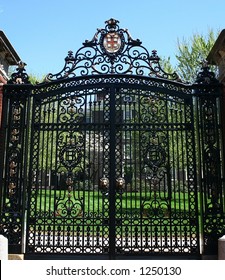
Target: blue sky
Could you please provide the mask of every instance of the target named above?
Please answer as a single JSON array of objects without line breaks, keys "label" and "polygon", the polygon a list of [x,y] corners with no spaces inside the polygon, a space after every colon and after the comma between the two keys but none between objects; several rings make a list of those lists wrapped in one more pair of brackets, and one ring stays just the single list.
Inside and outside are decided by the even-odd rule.
[{"label": "blue sky", "polygon": [[95,0],[17,0],[0,0],[0,30],[4,31],[6,35],[23,61],[27,63],[27,72],[38,76],[42,76],[50,72],[55,73],[59,72],[63,67],[65,58],[69,50],[76,51],[86,39],[91,39],[98,28],[105,28],[105,20],[112,17],[120,20],[120,28],[127,28],[134,39],[140,39],[145,47],[150,51],[156,49],[161,57],[171,57],[171,61],[176,64],[175,55],[177,47],[177,39],[188,38],[195,32],[206,34],[211,27],[214,31],[219,31],[225,28],[225,0],[219,0],[214,1],[204,0],[190,0],[186,1],[176,0],[115,0],[111,1]]}]

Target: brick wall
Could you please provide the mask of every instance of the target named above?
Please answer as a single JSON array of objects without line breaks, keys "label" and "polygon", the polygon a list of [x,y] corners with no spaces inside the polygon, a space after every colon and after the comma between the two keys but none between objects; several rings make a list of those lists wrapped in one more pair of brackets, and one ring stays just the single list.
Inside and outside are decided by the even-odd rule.
[{"label": "brick wall", "polygon": [[3,93],[3,85],[0,84],[0,130],[2,127],[1,123],[2,121],[2,107]]},{"label": "brick wall", "polygon": [[2,121],[3,105],[3,87],[5,83],[6,85],[6,81],[1,75],[0,78],[0,160],[1,162],[1,158],[3,154],[3,132]]},{"label": "brick wall", "polygon": [[1,124],[2,118],[2,108],[3,94],[3,85],[7,83],[7,82],[0,74],[0,129],[2,128]]},{"label": "brick wall", "polygon": [[[1,163],[3,155],[3,144],[4,146],[3,141],[3,134],[2,119],[2,109],[3,93],[3,84],[0,84],[0,163]],[[1,175],[1,171],[0,169],[0,173]]]}]

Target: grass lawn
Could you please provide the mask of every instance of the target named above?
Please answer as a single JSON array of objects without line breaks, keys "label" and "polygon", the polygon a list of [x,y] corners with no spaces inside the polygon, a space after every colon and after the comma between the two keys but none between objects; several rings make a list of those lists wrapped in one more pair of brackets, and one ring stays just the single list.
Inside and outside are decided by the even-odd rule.
[{"label": "grass lawn", "polygon": [[[55,232],[61,236],[71,231],[73,235],[79,234],[84,235],[91,234],[92,236],[105,235],[109,234],[110,221],[109,202],[109,196],[98,191],[88,191],[84,190],[69,192],[65,190],[43,189],[32,190],[27,214],[28,220],[28,228],[30,232],[35,232],[39,234],[47,233],[51,235]],[[200,213],[200,204],[195,201],[194,193],[182,192],[172,192],[170,200],[167,193],[162,193],[158,192],[154,193],[146,192],[125,192],[122,194],[116,194],[115,207],[115,221],[119,234],[133,236],[139,234],[143,235],[147,232],[153,235],[157,233],[162,234],[172,234],[176,233],[181,235],[188,230],[190,235],[198,234],[198,224],[202,230],[202,219]],[[196,207],[198,207],[198,213],[194,212]],[[200,193],[198,193],[198,200],[200,201]]]},{"label": "grass lawn", "polygon": [[[41,189],[37,192],[32,194],[30,209],[30,229],[39,232],[48,232],[53,234],[64,235],[71,231],[71,236],[81,235],[88,236],[107,236],[109,233],[109,197],[98,191],[84,191],[67,193],[69,191],[61,190],[49,190]],[[185,232],[193,233],[197,232],[197,227],[198,216],[194,220],[193,225],[189,213],[190,206],[188,193],[173,193],[170,200],[167,198],[168,194],[164,194],[157,193],[155,200],[153,193],[135,192],[126,192],[121,195],[117,194],[115,205],[115,216],[117,232],[118,236],[126,236],[133,237],[147,234],[154,236],[158,234],[162,236],[174,234],[181,235]],[[75,210],[70,212],[69,208]]]},{"label": "grass lawn", "polygon": [[[36,211],[53,212],[57,210],[57,208],[80,207],[84,213],[94,212],[97,213],[101,213],[108,208],[109,201],[108,203],[109,198],[108,195],[104,195],[98,191],[77,191],[69,193],[65,190],[42,190],[37,191],[39,192],[34,195],[37,197],[33,197],[31,207]],[[188,212],[190,208],[189,201],[189,193],[181,193],[173,192],[170,200],[167,193],[156,193],[156,197],[154,197],[154,194],[149,192],[125,192],[121,195],[117,194],[115,204],[116,210],[121,211],[132,211],[144,209],[146,210],[150,208],[155,209],[159,208],[164,209],[169,209],[174,212],[179,211],[185,212],[184,211]],[[193,204],[193,198],[192,201]]]}]

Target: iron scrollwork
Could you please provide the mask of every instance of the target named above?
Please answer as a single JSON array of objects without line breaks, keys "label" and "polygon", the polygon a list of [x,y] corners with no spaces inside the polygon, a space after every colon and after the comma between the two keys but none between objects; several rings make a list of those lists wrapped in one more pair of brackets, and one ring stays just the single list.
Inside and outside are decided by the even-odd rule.
[{"label": "iron scrollwork", "polygon": [[83,216],[83,205],[82,198],[76,198],[75,193],[73,189],[73,183],[74,183],[70,175],[67,179],[66,182],[67,187],[67,192],[65,192],[63,197],[59,197],[56,199],[55,206],[55,217],[64,218],[68,218],[72,217],[74,218],[78,218]]},{"label": "iron scrollwork", "polygon": [[[71,170],[80,164],[83,156],[83,147],[84,149],[83,142],[84,142],[82,137],[81,135],[71,134],[70,134],[66,143],[62,142],[62,144],[60,148],[59,157],[61,163],[69,170]],[[61,139],[66,136],[64,135],[62,135],[61,138]]]},{"label": "iron scrollwork", "polygon": [[163,78],[173,80],[179,80],[178,74],[174,73],[170,74],[165,72],[161,67],[159,58],[156,50],[153,50],[151,55],[139,39],[133,39],[127,29],[123,29],[119,27],[119,21],[112,18],[104,23],[107,25],[102,29],[98,29],[94,36],[91,40],[86,40],[83,45],[74,55],[72,51],[68,51],[68,55],[65,59],[65,64],[63,69],[59,73],[55,74],[50,73],[46,77],[46,81],[51,81],[78,76],[94,75],[99,74],[132,74],[140,76],[146,76]]},{"label": "iron scrollwork", "polygon": [[19,143],[20,129],[21,111],[21,107],[17,104],[15,104],[12,109],[12,126],[11,135],[10,139],[12,146],[10,150],[9,163],[9,183],[8,187],[9,197],[12,197],[15,193],[17,185],[16,183],[17,179],[17,170],[18,160],[20,153],[20,147]]},{"label": "iron scrollwork", "polygon": [[28,74],[27,74],[25,69],[26,63],[21,61],[18,63],[18,67],[16,68],[16,72],[11,75],[11,79],[8,82],[8,84],[30,84],[29,78]]},{"label": "iron scrollwork", "polygon": [[219,82],[216,78],[216,76],[214,72],[209,70],[211,69],[210,68],[207,61],[202,61],[202,66],[201,70],[197,75],[196,83],[199,85],[206,85],[219,84]]},{"label": "iron scrollwork", "polygon": [[202,195],[204,203],[203,208],[203,224],[204,250],[205,254],[217,254],[217,240],[225,233],[224,224],[224,212],[222,183],[221,156],[221,143],[220,137],[221,129],[219,121],[219,103],[220,85],[214,74],[210,69],[206,61],[202,64],[202,69],[198,74],[196,82],[199,87],[196,92],[198,97],[199,115],[198,123],[202,134],[201,152],[202,158]]},{"label": "iron scrollwork", "polygon": [[9,121],[7,129],[8,129],[8,136],[9,136],[6,149],[5,166],[6,170],[5,181],[5,189],[4,194],[5,198],[1,211],[1,217],[0,232],[8,238],[10,250],[16,252],[21,245],[22,239],[22,232],[23,210],[21,199],[23,191],[23,186],[21,176],[21,166],[24,161],[23,138],[24,114],[26,107],[26,100],[15,100],[15,96],[12,92],[12,99],[9,103]]}]

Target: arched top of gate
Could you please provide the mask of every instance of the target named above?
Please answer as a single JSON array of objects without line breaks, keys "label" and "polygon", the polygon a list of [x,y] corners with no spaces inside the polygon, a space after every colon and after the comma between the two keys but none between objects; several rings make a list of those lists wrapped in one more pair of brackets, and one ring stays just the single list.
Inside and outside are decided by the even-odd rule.
[{"label": "arched top of gate", "polygon": [[127,29],[120,28],[118,20],[111,18],[105,22],[105,28],[98,29],[93,38],[84,42],[82,47],[75,52],[69,51],[67,56],[65,59],[65,64],[62,70],[56,74],[49,73],[46,77],[46,81],[53,81],[80,76],[85,76],[103,74],[113,75],[118,74],[126,74],[167,79],[175,81],[179,81],[179,76],[175,73],[166,73],[161,67],[159,58],[155,49],[150,54],[139,39],[133,39]]},{"label": "arched top of gate", "polygon": [[[120,28],[118,20],[111,18],[105,22],[105,28],[98,29],[91,40],[86,40],[81,48],[80,48],[74,53],[70,50],[65,59],[65,64],[62,70],[55,74],[49,73],[45,78],[44,83],[49,82],[65,81],[69,78],[73,78],[75,77],[85,79],[95,76],[121,76],[125,75],[126,77],[131,76],[140,79],[140,77],[144,78],[159,78],[163,80],[178,82],[178,84],[188,85],[188,83],[184,83],[175,72],[173,73],[167,73],[161,66],[160,59],[155,49],[151,53],[144,47],[139,39],[133,39],[128,30]],[[12,74],[8,84],[30,84],[29,77],[26,72],[25,68],[26,64],[23,62],[19,62],[16,72]],[[203,84],[205,85],[218,83],[213,72],[211,72],[205,61],[202,66],[202,70],[198,74],[195,84]]]}]

